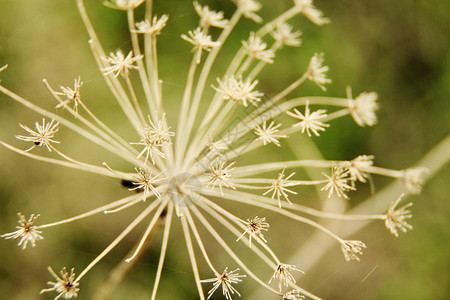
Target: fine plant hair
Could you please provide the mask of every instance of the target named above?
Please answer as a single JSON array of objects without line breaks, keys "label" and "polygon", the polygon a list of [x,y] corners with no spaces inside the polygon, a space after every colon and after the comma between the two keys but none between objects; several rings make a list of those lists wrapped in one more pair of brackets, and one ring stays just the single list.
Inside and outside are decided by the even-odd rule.
[{"label": "fine plant hair", "polygon": [[[302,47],[302,32],[288,24],[294,18],[303,18],[320,27],[331,22],[310,0],[282,0],[291,4],[287,10],[269,20],[263,20],[258,12],[265,8],[256,0],[230,0],[236,7],[230,16],[195,1],[191,12],[198,15],[199,24],[176,38],[192,46],[182,93],[178,96],[175,109],[167,109],[165,78],[160,75],[161,64],[158,59],[158,40],[172,19],[166,12],[153,11],[153,0],[113,0],[105,2],[106,9],[120,10],[126,16],[131,50],[103,48],[82,0],[75,0],[83,23],[89,35],[89,45],[99,69],[111,94],[104,99],[114,99],[121,108],[121,116],[134,129],[125,136],[102,120],[101,115],[89,107],[89,96],[82,91],[89,83],[76,74],[70,87],[43,79],[55,109],[44,109],[0,84],[0,92],[10,99],[39,114],[42,118],[18,125],[17,145],[5,142],[3,132],[0,142],[3,148],[35,160],[107,177],[122,184],[129,193],[104,205],[90,208],[85,212],[73,215],[69,212],[60,220],[41,225],[38,218],[46,212],[19,213],[17,229],[0,235],[5,239],[16,239],[18,246],[27,251],[46,242],[44,238],[56,226],[68,227],[85,218],[100,218],[107,225],[109,216],[139,206],[139,211],[110,244],[106,245],[88,265],[73,265],[58,270],[48,267],[52,279],[40,293],[54,293],[55,299],[85,298],[82,282],[95,274],[94,267],[138,226],[145,223],[145,228],[136,244],[127,245],[130,252],[112,273],[111,280],[97,292],[97,299],[105,298],[110,288],[118,284],[151,246],[148,241],[161,231],[161,248],[150,298],[156,300],[172,231],[181,228],[185,246],[180,250],[189,260],[199,299],[208,299],[221,293],[225,299],[248,297],[239,290],[248,281],[255,281],[264,291],[263,295],[274,295],[280,299],[322,299],[296,282],[301,276],[307,276],[310,266],[294,265],[269,237],[282,234],[287,239],[297,239],[296,231],[273,232],[269,215],[310,227],[329,245],[337,245],[346,261],[361,261],[367,246],[361,239],[371,239],[356,232],[370,222],[377,221],[396,237],[412,229],[411,202],[405,202],[409,195],[420,194],[423,185],[448,159],[448,139],[439,144],[418,166],[397,170],[377,165],[374,155],[362,154],[345,160],[327,159],[279,159],[278,155],[266,156],[262,150],[277,152],[288,146],[291,136],[301,135],[309,139],[319,138],[339,118],[351,118],[358,127],[370,127],[377,124],[378,96],[373,90],[353,96],[351,87],[342,87],[345,97],[325,96],[330,80],[324,52],[313,53],[299,75],[271,95],[265,91],[265,81],[258,78],[264,70],[277,71],[277,57],[282,55],[285,47]],[[315,190],[325,202],[352,201],[352,193],[363,184],[371,185],[373,176],[384,176],[392,179],[396,187],[367,196],[368,200],[344,213],[331,212],[303,205],[301,192],[307,189]],[[101,151],[106,150],[124,162],[121,168],[108,161],[96,164],[81,161],[79,153],[61,150],[60,127],[74,132]],[[242,19],[249,19],[260,27],[249,33],[232,58],[222,58],[222,49],[233,36]],[[304,85],[314,85],[323,96],[292,96]],[[347,226],[336,231],[321,220],[339,220]],[[308,254],[311,262],[318,260],[329,246],[323,246],[315,253]],[[0,68],[0,78],[6,80],[8,70],[6,65]],[[292,249],[292,255],[306,255],[299,250]],[[236,251],[238,242],[247,254]],[[310,169],[319,170],[319,175],[308,173]],[[230,265],[222,266],[224,255]],[[252,255],[252,262],[246,262],[246,255]],[[215,68],[219,61],[226,69]]]}]

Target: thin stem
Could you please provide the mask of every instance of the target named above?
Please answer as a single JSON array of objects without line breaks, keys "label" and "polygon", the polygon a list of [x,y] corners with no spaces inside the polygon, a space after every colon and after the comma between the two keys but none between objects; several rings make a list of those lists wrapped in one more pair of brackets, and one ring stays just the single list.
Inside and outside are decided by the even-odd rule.
[{"label": "thin stem", "polygon": [[[209,195],[215,197],[220,197],[234,201],[257,207],[269,210],[274,212],[288,217],[295,220],[309,225],[317,229],[322,231],[342,244],[343,240],[338,236],[320,224],[307,218],[297,215],[284,209],[277,206],[266,203],[267,199],[264,197],[251,194],[239,191],[232,190],[223,188],[223,195],[209,190],[202,191],[202,195],[203,194]],[[252,199],[260,199],[260,201],[254,200]]]},{"label": "thin stem", "polygon": [[0,144],[9,149],[17,153],[27,157],[41,161],[58,165],[74,169],[76,169],[88,172],[106,176],[114,178],[118,178],[128,180],[131,178],[128,174],[120,172],[118,173],[112,173],[104,168],[84,163],[82,164],[64,161],[56,159],[45,157],[27,152],[12,146],[0,140]]},{"label": "thin stem", "polygon": [[[225,228],[229,229],[234,235],[242,240],[251,250],[252,248],[249,239],[245,237],[237,230],[227,221],[219,216],[216,212],[219,212],[227,217],[231,221],[241,228],[244,232],[248,229],[241,223],[245,222],[213,202],[202,196],[202,201],[198,205],[223,224]],[[266,256],[262,253],[258,254],[259,256],[263,258],[268,265],[273,269],[280,263],[280,261],[273,251],[268,246],[268,245],[257,236],[253,236],[258,242],[272,257],[275,262],[275,264]],[[249,241],[249,243],[246,242]]]},{"label": "thin stem", "polygon": [[188,209],[185,210],[185,211],[188,223],[189,223],[191,229],[194,234],[195,238],[204,258],[208,265],[215,275],[219,274],[215,268],[210,260],[201,238],[198,232],[194,222],[190,213]]},{"label": "thin stem", "polygon": [[[76,118],[106,140],[110,142],[115,144],[119,148],[121,148],[127,151],[136,156],[137,154],[136,150],[132,147],[119,136],[92,113],[88,107],[80,99],[79,104],[88,114],[105,132],[100,129],[83,117],[77,114],[72,108],[68,107],[64,108]],[[44,84],[51,93],[58,101],[59,103],[63,102],[59,96],[51,87],[47,80],[43,79]]]},{"label": "thin stem", "polygon": [[140,241],[133,255],[125,260],[126,262],[130,262],[131,261],[137,256],[141,249],[151,232],[160,217],[163,210],[166,209],[168,200],[164,200],[161,204],[153,217],[150,222]]},{"label": "thin stem", "polygon": [[146,217],[147,217],[156,206],[162,202],[160,200],[156,200],[150,204],[143,212],[134,219],[116,239],[101,253],[82,271],[74,281],[73,284],[79,282],[84,275],[104,257],[126,236]]},{"label": "thin stem", "polygon": [[55,120],[66,126],[77,133],[96,144],[117,155],[118,156],[131,163],[138,166],[143,166],[143,162],[125,152],[120,150],[108,143],[94,135],[62,117],[39,107],[2,86],[0,84],[0,91],[15,101],[36,112],[44,116]]},{"label": "thin stem", "polygon": [[[132,106],[126,94],[121,86],[119,81],[111,74],[103,76],[108,86],[118,102],[127,117],[136,130],[142,129],[142,124],[139,123],[139,119],[132,107]],[[77,0],[77,6],[81,17],[91,39],[88,44],[90,44],[95,58],[100,69],[106,67],[101,58],[106,56],[97,37],[94,29],[90,21],[85,8],[84,4],[82,0]]]},{"label": "thin stem", "polygon": [[227,244],[221,237],[219,233],[216,232],[214,228],[205,218],[195,206],[193,206],[190,208],[203,225],[206,228],[219,244],[241,268],[257,282],[261,285],[274,293],[278,295],[282,295],[282,294],[269,286],[253,273],[239,258],[231,249]]},{"label": "thin stem", "polygon": [[176,146],[176,164],[179,165],[181,158],[183,152],[186,144],[189,138],[188,134],[186,131],[186,121],[189,108],[189,104],[194,80],[194,76],[198,65],[196,56],[194,53],[188,73],[187,80],[183,96],[179,114],[177,127]]},{"label": "thin stem", "polygon": [[184,214],[180,216],[180,218],[181,222],[185,239],[193,271],[197,289],[198,289],[200,300],[205,300],[205,299],[202,287],[199,273],[193,247],[185,214]]},{"label": "thin stem", "polygon": [[119,206],[132,201],[141,196],[137,195],[133,195],[121,199],[111,203],[109,203],[105,205],[90,211],[70,218],[55,222],[42,225],[38,226],[35,227],[39,229],[47,228],[72,222],[78,220],[103,212],[111,208]]},{"label": "thin stem", "polygon": [[158,264],[156,276],[154,283],[151,299],[151,300],[155,300],[161,276],[168,244],[171,225],[173,214],[173,209],[174,205],[171,201],[168,204],[168,211],[166,217],[166,221],[165,223],[163,236],[159,261]]}]

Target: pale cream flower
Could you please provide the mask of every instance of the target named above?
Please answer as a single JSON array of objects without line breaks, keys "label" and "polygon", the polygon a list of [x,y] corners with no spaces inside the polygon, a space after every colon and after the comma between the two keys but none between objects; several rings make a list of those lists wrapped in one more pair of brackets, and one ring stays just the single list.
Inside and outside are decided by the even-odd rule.
[{"label": "pale cream flower", "polygon": [[402,180],[403,183],[409,193],[414,194],[420,194],[424,183],[424,179],[427,174],[429,173],[429,169],[424,167],[418,167],[414,168],[409,168],[403,171]]},{"label": "pale cream flower", "polygon": [[330,198],[335,192],[338,197],[342,197],[346,199],[350,198],[346,195],[346,191],[355,190],[355,188],[347,183],[351,180],[349,176],[350,175],[349,171],[339,166],[333,166],[331,169],[331,177],[324,173],[322,173],[328,180],[327,184],[320,190],[329,190],[328,197]]},{"label": "pale cream flower", "polygon": [[135,187],[128,190],[134,190],[143,191],[143,201],[145,201],[151,191],[157,198],[161,199],[161,195],[154,185],[159,182],[168,178],[164,177],[160,177],[162,173],[152,176],[152,173],[150,171],[141,169],[142,168],[136,168],[136,174],[133,175],[133,179],[132,183]]},{"label": "pale cream flower", "polygon": [[281,45],[293,47],[297,47],[301,46],[302,40],[301,42],[300,36],[302,35],[302,31],[297,31],[293,32],[292,30],[293,30],[292,26],[286,23],[282,23],[278,25],[276,30],[271,32],[272,37]]},{"label": "pale cream flower", "polygon": [[156,16],[154,16],[151,23],[147,20],[141,21],[142,22],[138,22],[134,25],[138,28],[132,31],[138,33],[143,34],[149,34],[155,36],[160,34],[162,29],[165,27],[168,20],[168,15],[164,14],[159,18]]},{"label": "pale cream flower", "polygon": [[231,172],[236,168],[232,167],[235,163],[235,162],[230,163],[225,167],[226,161],[216,162],[210,165],[210,172],[206,173],[210,178],[206,186],[214,189],[217,184],[223,196],[223,192],[222,188],[225,187],[235,189],[234,184],[229,180],[232,175]]},{"label": "pale cream flower", "polygon": [[258,137],[255,141],[262,140],[264,145],[271,143],[272,143],[279,147],[280,143],[277,139],[283,138],[287,138],[287,135],[283,135],[277,134],[278,131],[282,124],[280,123],[276,125],[274,121],[271,122],[269,126],[267,126],[267,122],[265,120],[262,125],[262,127],[258,125],[254,126],[255,132],[255,133]]},{"label": "pale cream flower", "polygon": [[202,6],[196,1],[193,2],[195,10],[199,16],[200,18],[200,27],[204,28],[208,28],[210,26],[220,28],[224,28],[228,25],[228,20],[224,19],[224,13],[222,12],[218,12],[210,10],[208,6]]},{"label": "pale cream flower", "polygon": [[51,143],[61,143],[58,141],[52,140],[52,139],[58,130],[57,128],[59,121],[54,124],[55,120],[53,119],[47,124],[44,118],[42,120],[42,125],[37,122],[35,124],[36,131],[33,130],[26,126],[19,123],[20,127],[27,131],[32,136],[28,136],[16,135],[15,137],[21,140],[25,141],[29,141],[34,143],[34,145],[25,151],[29,151],[36,146],[40,146],[45,145],[50,153],[54,149]]},{"label": "pale cream flower", "polygon": [[288,181],[294,174],[295,176],[295,172],[293,172],[288,176],[284,179],[284,174],[285,168],[281,173],[279,173],[277,179],[272,180],[272,186],[262,195],[265,195],[273,191],[272,197],[271,197],[273,200],[276,194],[278,202],[280,209],[282,206],[280,197],[283,196],[288,203],[292,204],[288,197],[290,196],[286,193],[296,194],[298,193],[287,188],[286,187],[294,185],[294,184]]},{"label": "pale cream flower", "polygon": [[22,246],[22,249],[26,249],[29,242],[33,248],[35,247],[36,241],[44,239],[41,235],[42,231],[39,231],[35,225],[36,219],[40,216],[38,215],[31,214],[28,220],[20,213],[18,213],[19,218],[18,222],[21,226],[16,226],[17,230],[13,232],[4,234],[0,236],[1,237],[7,239],[13,239],[20,238],[18,246]]},{"label": "pale cream flower", "polygon": [[262,7],[260,3],[254,0],[232,0],[236,5],[238,10],[242,13],[245,17],[250,19],[257,23],[258,23],[262,22],[262,18],[254,12],[260,11],[261,7]]},{"label": "pale cream flower", "polygon": [[328,78],[326,78],[326,73],[328,72],[329,68],[328,66],[322,66],[323,62],[323,53],[319,54],[315,53],[313,57],[311,58],[307,71],[307,78],[311,81],[318,85],[323,91],[327,91],[324,85],[332,82],[332,80]]},{"label": "pale cream flower", "polygon": [[66,299],[76,298],[78,294],[79,288],[78,289],[79,283],[74,281],[75,277],[74,269],[72,267],[70,274],[70,276],[65,267],[60,271],[61,277],[56,274],[51,267],[48,267],[48,270],[53,277],[55,278],[56,282],[49,281],[47,284],[53,287],[45,289],[40,291],[40,294],[47,292],[56,291],[54,292],[60,293],[53,299],[57,300],[61,298]]},{"label": "pale cream flower", "polygon": [[142,59],[143,55],[135,56],[133,58],[133,51],[129,52],[125,58],[123,51],[119,50],[115,53],[111,52],[108,58],[102,57],[102,60],[111,65],[101,69],[105,76],[115,72],[115,77],[118,77],[120,73],[123,76],[128,76],[129,69],[138,69],[139,67],[133,64],[138,60]]},{"label": "pale cream flower", "polygon": [[412,231],[413,227],[405,221],[413,217],[409,209],[408,208],[414,204],[410,202],[400,208],[396,209],[397,206],[404,196],[403,194],[392,202],[385,217],[385,226],[391,233],[397,237],[399,236],[398,229],[405,233],[408,229]]},{"label": "pale cream flower", "polygon": [[232,300],[231,295],[235,293],[240,297],[239,292],[231,285],[236,283],[242,282],[242,278],[246,277],[246,275],[239,275],[239,273],[235,273],[239,270],[239,268],[232,271],[228,272],[228,268],[225,268],[222,274],[215,274],[216,278],[205,279],[200,282],[205,283],[213,282],[213,288],[208,291],[208,299],[210,299],[216,290],[220,287],[222,287],[222,293],[224,297],[228,300]]},{"label": "pale cream flower", "polygon": [[284,293],[282,300],[304,300],[305,298],[306,297],[301,294],[301,291],[297,290],[293,290],[289,292],[285,294]]},{"label": "pale cream flower", "polygon": [[223,80],[216,78],[219,85],[217,88],[213,86],[215,90],[222,94],[222,98],[225,100],[232,100],[237,102],[241,102],[246,108],[249,102],[255,106],[257,102],[261,101],[261,98],[264,94],[253,89],[258,84],[258,80],[252,81],[249,79],[243,81],[241,76],[236,77],[233,75],[229,76],[225,76]]},{"label": "pale cream flower", "polygon": [[248,233],[249,237],[249,247],[251,247],[252,243],[252,237],[256,237],[267,243],[267,242],[263,235],[262,231],[268,231],[269,226],[270,227],[269,223],[266,222],[266,217],[260,218],[257,216],[250,220],[248,218],[246,223],[245,221],[246,228],[245,232],[235,241],[239,241],[244,235]]},{"label": "pale cream flower", "polygon": [[300,13],[301,13],[309,19],[309,20],[317,25],[321,26],[330,22],[331,21],[327,18],[323,16],[323,12],[318,9],[313,5],[313,1],[311,0],[294,0],[294,3]]},{"label": "pale cream flower", "polygon": [[280,293],[283,285],[287,287],[288,287],[290,282],[296,283],[295,279],[290,272],[291,271],[298,271],[302,273],[305,273],[295,267],[297,266],[293,265],[284,264],[280,263],[277,267],[274,273],[269,282],[269,284],[270,284],[272,280],[277,279],[279,282],[279,289]]},{"label": "pale cream flower", "polygon": [[360,260],[361,259],[357,256],[363,254],[362,251],[363,248],[367,248],[365,244],[363,242],[355,240],[346,240],[341,243],[341,249],[345,257],[346,261],[347,261],[355,260],[359,262]]},{"label": "pale cream flower", "polygon": [[251,58],[263,61],[267,63],[273,63],[273,59],[275,56],[275,52],[271,49],[267,49],[266,51],[267,45],[267,44],[263,42],[261,38],[257,36],[252,32],[251,31],[249,39],[246,41],[242,41],[242,44],[247,53]]},{"label": "pale cream flower", "polygon": [[57,95],[61,95],[66,97],[66,99],[62,102],[55,106],[55,108],[59,108],[63,107],[65,108],[68,103],[73,102],[74,104],[73,110],[75,110],[75,113],[78,114],[78,105],[80,104],[81,98],[80,90],[83,83],[80,76],[77,77],[79,78],[74,79],[74,88],[66,87],[62,86],[60,87],[62,91],[63,92],[56,92]]},{"label": "pale cream flower", "polygon": [[144,149],[140,152],[137,158],[139,158],[145,155],[145,163],[150,156],[153,164],[155,164],[153,153],[155,153],[161,157],[161,158],[165,158],[164,153],[157,148],[167,144],[171,144],[171,137],[175,135],[175,133],[170,131],[170,127],[165,129],[164,128],[163,121],[164,117],[155,124],[154,124],[151,119],[149,115],[148,117],[150,125],[145,124],[143,129],[141,131],[141,140],[136,143],[130,143],[136,145],[143,145]]},{"label": "pale cream flower", "polygon": [[339,164],[342,168],[348,171],[349,175],[349,181],[350,179],[353,185],[355,181],[359,181],[365,183],[367,177],[368,179],[368,174],[365,170],[369,167],[373,165],[373,161],[374,157],[373,155],[360,155],[354,159],[350,161],[344,161]]},{"label": "pale cream flower", "polygon": [[109,1],[104,1],[104,5],[111,8],[121,10],[129,10],[134,9],[143,3],[146,0],[107,0]]},{"label": "pale cream flower", "polygon": [[319,131],[325,131],[325,127],[329,127],[329,124],[324,123],[319,120],[323,119],[327,117],[326,110],[320,109],[310,114],[309,103],[307,100],[305,108],[305,113],[304,115],[294,108],[294,112],[285,112],[290,116],[295,118],[301,120],[300,122],[293,125],[294,126],[300,126],[302,134],[306,131],[309,137],[311,137],[311,130],[316,136],[320,135]]},{"label": "pale cream flower", "polygon": [[349,100],[349,108],[352,116],[356,123],[360,126],[372,126],[377,123],[377,119],[376,112],[379,108],[377,101],[378,96],[376,92],[362,93],[353,100],[351,94],[351,89],[349,86],[347,89],[347,96]]},{"label": "pale cream flower", "polygon": [[210,51],[214,48],[219,46],[221,42],[213,41],[210,35],[206,35],[199,26],[194,31],[190,31],[188,32],[188,36],[184,34],[181,35],[182,39],[183,39],[194,45],[193,52],[196,52],[196,60],[197,64],[200,63],[201,58],[202,50],[204,50],[209,52]]}]

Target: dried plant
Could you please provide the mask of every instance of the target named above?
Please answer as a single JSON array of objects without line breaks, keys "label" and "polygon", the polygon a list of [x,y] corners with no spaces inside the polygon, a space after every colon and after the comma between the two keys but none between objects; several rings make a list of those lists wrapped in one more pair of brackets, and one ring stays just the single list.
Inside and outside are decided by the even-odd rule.
[{"label": "dried plant", "polygon": [[[44,79],[45,85],[56,101],[57,114],[39,107],[1,85],[0,91],[18,103],[42,115],[42,123],[36,122],[35,129],[19,124],[29,135],[16,135],[25,144],[25,150],[2,141],[1,145],[19,154],[38,160],[120,180],[133,192],[128,196],[81,214],[48,224],[39,224],[38,215],[32,214],[28,219],[20,213],[18,230],[1,235],[6,239],[19,239],[18,245],[25,249],[29,243],[33,248],[54,227],[96,215],[107,223],[109,214],[140,205],[141,211],[94,260],[76,275],[73,268],[69,273],[64,267],[58,276],[49,266],[49,271],[57,282],[48,282],[52,287],[41,291],[58,293],[55,299],[70,299],[82,292],[82,281],[91,270],[140,223],[149,222],[128,263],[136,259],[159,220],[164,220],[161,250],[151,300],[156,298],[165,259],[172,223],[179,222],[185,238],[186,247],[200,299],[208,299],[220,288],[225,299],[230,299],[247,280],[253,280],[281,299],[319,299],[319,297],[297,285],[295,278],[302,274],[301,267],[283,263],[277,254],[277,245],[272,245],[269,238],[273,233],[269,221],[261,212],[276,214],[295,222],[304,223],[327,235],[340,246],[346,260],[359,260],[365,244],[357,240],[346,240],[318,222],[317,218],[337,219],[351,222],[357,220],[382,220],[393,235],[413,227],[405,222],[411,215],[407,205],[396,209],[401,197],[394,201],[386,214],[360,215],[335,214],[303,206],[298,196],[300,186],[318,186],[330,198],[335,196],[349,199],[357,181],[365,183],[370,176],[375,175],[401,179],[408,193],[419,193],[427,169],[421,168],[394,170],[375,166],[373,155],[362,155],[350,161],[318,160],[262,161],[253,165],[240,158],[265,146],[277,152],[289,136],[300,134],[319,136],[339,118],[352,117],[358,126],[373,126],[377,121],[377,93],[365,91],[354,99],[349,91],[344,98],[316,96],[290,97],[292,92],[310,80],[324,92],[331,81],[323,54],[315,53],[304,69],[305,73],[269,98],[263,92],[265,83],[255,80],[264,68],[276,69],[277,56],[284,47],[299,47],[301,33],[287,24],[290,19],[303,16],[320,26],[330,22],[310,0],[295,0],[291,8],[264,24],[258,13],[262,5],[254,0],[233,0],[237,8],[227,21],[223,12],[217,12],[194,1],[194,9],[200,17],[199,26],[179,37],[192,45],[192,58],[186,78],[184,92],[180,97],[177,124],[169,124],[167,116],[173,113],[164,109],[164,78],[159,77],[157,40],[170,20],[167,14],[153,15],[152,0],[147,0],[144,21],[135,21],[135,10],[144,4],[144,0],[113,0],[106,2],[107,6],[123,11],[127,15],[132,51],[114,50],[107,56],[95,33],[82,0],[77,0],[78,10],[90,36],[89,44],[107,85],[123,111],[123,115],[135,130],[124,138],[103,122],[88,106],[81,91],[85,85],[79,75],[75,78],[73,87],[63,87],[58,92]],[[93,165],[74,158],[79,153],[63,153],[59,148],[60,126],[72,130],[90,142],[112,153],[129,164],[128,170],[117,170],[105,161],[102,165]],[[223,74],[212,74],[223,47],[242,17],[261,23],[260,29],[249,34]],[[266,273],[257,274],[234,250],[235,243],[242,243],[266,267]],[[209,248],[214,241],[231,259],[232,265],[223,269]],[[303,168],[317,168],[324,171],[321,178],[303,178],[295,171]],[[234,202],[245,205],[255,212],[252,216],[244,216],[242,211],[230,209]],[[73,120],[60,116],[61,109],[73,115]],[[245,118],[236,121],[237,112],[246,112]],[[220,32],[216,39],[211,34],[211,27]],[[35,152],[43,145],[49,153]],[[290,117],[293,125],[281,124]],[[223,235],[228,230],[232,240]]]}]

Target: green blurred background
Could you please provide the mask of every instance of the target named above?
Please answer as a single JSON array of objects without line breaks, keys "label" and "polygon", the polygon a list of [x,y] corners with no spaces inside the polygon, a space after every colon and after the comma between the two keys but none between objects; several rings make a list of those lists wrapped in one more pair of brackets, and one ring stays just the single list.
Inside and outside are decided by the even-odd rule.
[{"label": "green blurred background", "polygon": [[[351,159],[360,154],[374,154],[378,166],[402,169],[414,165],[425,153],[449,134],[450,63],[449,38],[450,2],[437,0],[407,1],[373,0],[369,1],[314,1],[333,23],[319,28],[300,16],[288,23],[303,31],[303,45],[299,48],[287,48],[278,53],[276,63],[261,74],[259,87],[268,96],[273,95],[303,73],[311,56],[316,52],[324,52],[333,82],[328,88],[327,95],[345,97],[345,86],[352,85],[354,96],[363,91],[378,91],[381,108],[378,113],[379,123],[373,128],[359,128],[350,117],[335,121],[320,138],[313,139],[326,159]],[[380,224],[374,223],[352,238],[364,240],[368,246],[361,263],[346,264],[337,246],[333,248],[317,267],[298,280],[300,285],[326,299],[450,299],[450,258],[448,186],[450,172],[448,165],[426,184],[421,195],[407,198],[414,202],[412,223],[414,230],[395,238]],[[73,1],[58,1],[0,0],[0,67],[8,62],[9,68],[0,74],[3,85],[35,103],[52,110],[55,103],[40,81],[45,78],[54,86],[72,86],[74,77],[81,75],[84,82],[82,93],[84,101],[108,123],[125,135],[130,129],[122,117],[96,66],[87,43],[88,37]],[[80,213],[129,194],[114,180],[35,162],[0,147],[0,233],[9,232],[15,225],[17,212],[41,214],[40,222],[46,223]],[[36,248],[23,251],[12,241],[0,241],[0,299],[53,299],[51,294],[37,295],[51,277],[45,269],[49,265],[58,270],[65,266],[74,266],[78,272],[93,259],[138,211],[94,218],[46,230],[45,237]],[[197,20],[191,1],[155,1],[155,13],[169,13],[170,22],[159,39],[160,71],[165,87],[164,94],[169,120],[173,122],[190,59],[190,46],[178,36],[196,27]],[[197,299],[180,227],[174,226],[158,299]],[[87,9],[106,51],[130,48],[124,13],[106,8],[98,1],[89,1]],[[108,299],[149,299],[159,252],[160,233],[153,246],[125,280]],[[82,280],[79,299],[89,299],[114,266],[121,262],[143,230],[136,230]],[[40,117],[0,94],[0,139],[21,146],[20,142],[14,141],[14,134],[23,134],[17,122],[30,126]],[[120,169],[120,161],[104,151],[92,151],[91,146],[68,130],[60,129],[61,150],[93,163],[110,162]],[[217,67],[218,72],[224,68],[242,39],[247,39],[248,31],[258,29],[251,21],[241,20]],[[292,5],[291,1],[266,1],[260,13],[264,20],[269,20]],[[230,17],[234,7],[230,1],[200,1]],[[237,287],[244,299],[249,299],[257,286],[249,280]],[[309,228],[294,226],[282,230],[299,236],[299,243],[310,234]],[[323,95],[321,91],[311,84],[305,84],[295,95]],[[352,206],[368,196],[369,192],[363,185],[352,198]],[[375,177],[375,186],[377,191],[391,181]],[[293,158],[293,151],[277,152],[280,157]],[[316,200],[307,198],[306,205],[317,205]],[[286,253],[294,253],[295,249],[284,248]],[[218,292],[213,299],[223,299]]]}]

